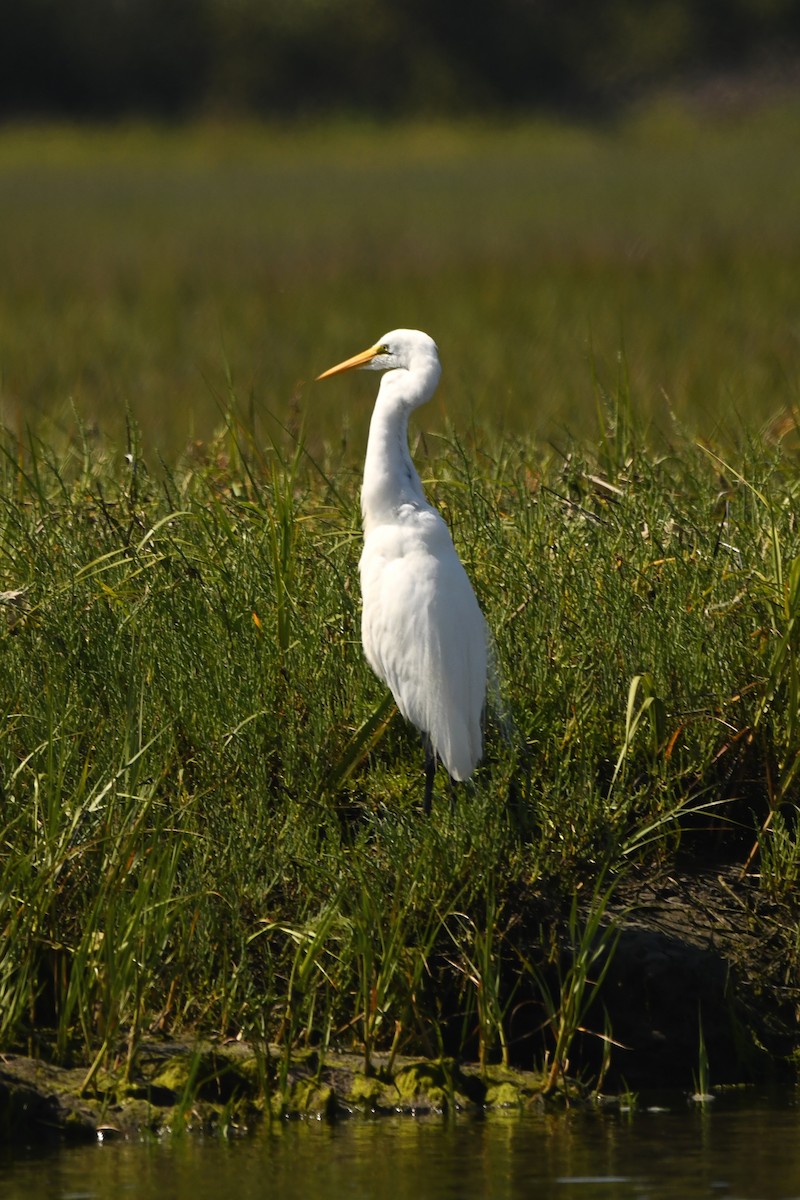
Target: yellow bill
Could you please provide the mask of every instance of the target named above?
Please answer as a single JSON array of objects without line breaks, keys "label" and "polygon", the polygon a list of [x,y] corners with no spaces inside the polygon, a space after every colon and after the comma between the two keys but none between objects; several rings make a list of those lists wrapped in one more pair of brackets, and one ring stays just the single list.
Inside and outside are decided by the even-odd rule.
[{"label": "yellow bill", "polygon": [[327,378],[336,374],[367,365],[367,364],[384,351],[384,347],[380,344],[376,344],[370,348],[361,352],[333,367],[325,371],[317,377],[317,381]]}]

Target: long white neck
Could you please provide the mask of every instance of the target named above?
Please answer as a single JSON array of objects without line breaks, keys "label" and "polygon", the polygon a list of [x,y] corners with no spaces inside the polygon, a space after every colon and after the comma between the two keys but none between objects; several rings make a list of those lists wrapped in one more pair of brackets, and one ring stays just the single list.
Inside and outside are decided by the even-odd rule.
[{"label": "long white neck", "polygon": [[438,360],[426,358],[418,366],[415,362],[410,369],[390,370],[383,376],[371,421],[365,461],[361,498],[363,525],[366,534],[375,526],[392,520],[400,506],[407,503],[428,506],[419,476],[413,464],[408,447],[408,415],[432,396],[441,374]]}]

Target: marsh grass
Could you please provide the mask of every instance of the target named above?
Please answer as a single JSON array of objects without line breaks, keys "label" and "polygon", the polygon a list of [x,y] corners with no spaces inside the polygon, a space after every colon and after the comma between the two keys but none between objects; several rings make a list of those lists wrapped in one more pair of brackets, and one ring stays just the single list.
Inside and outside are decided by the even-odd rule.
[{"label": "marsh grass", "polygon": [[[147,1032],[247,1037],[258,1048],[262,1083],[286,1091],[293,1051],[356,1045],[370,1068],[380,1052],[473,1053],[485,1064],[529,1056],[533,1031],[550,1028],[550,1082],[563,1075],[614,929],[593,888],[613,888],[634,865],[670,863],[676,853],[742,862],[774,896],[787,896],[798,878],[798,608],[800,589],[794,317],[800,264],[795,111],[704,125],[665,108],[608,131],[529,125],[506,129],[153,130],[0,132],[0,193],[12,238],[0,239],[0,401],[5,422],[0,447],[0,1048],[25,1046],[85,1064],[87,1090],[107,1065],[130,1071]],[[493,631],[498,667],[483,765],[453,805],[440,782],[431,821],[421,819],[421,749],[364,662],[359,643],[359,474],[374,379],[313,393],[300,382],[398,322],[430,328],[444,353],[443,388],[412,429],[412,449],[429,495],[445,515]],[[566,913],[570,955],[548,974],[544,933]]]},{"label": "marsh grass", "polygon": [[703,1030],[702,1011],[698,1009],[698,1065],[697,1072],[693,1074],[694,1090],[692,1097],[693,1102],[704,1105],[714,1100],[714,1096],[711,1090],[708,1053]]},{"label": "marsh grass", "polygon": [[601,992],[603,981],[613,960],[618,933],[614,923],[608,919],[608,904],[614,889],[612,885],[606,885],[601,874],[596,880],[583,915],[579,906],[578,891],[573,895],[568,917],[564,963],[556,962],[555,986],[551,986],[545,973],[529,957],[520,957],[523,974],[531,977],[540,996],[544,1010],[544,1024],[549,1036],[543,1061],[544,1071],[543,1094],[551,1094],[560,1081],[566,1082],[569,1069],[569,1055],[578,1034],[590,1034],[604,1043],[603,1065],[600,1074],[600,1081],[607,1070],[612,1039],[608,1028],[607,1013],[604,1030],[589,1030],[583,1025],[592,1003]]},{"label": "marsh grass", "polygon": [[[219,438],[170,466],[149,463],[133,430],[120,451],[88,434],[59,444],[5,432],[2,459],[2,589],[26,597],[0,629],[4,666],[1,700],[0,1031],[3,1047],[51,1045],[59,1058],[85,1061],[89,1089],[102,1065],[131,1064],[147,1031],[193,1032],[279,1041],[278,1084],[296,1048],[359,1045],[369,1068],[377,1051],[476,1052],[483,1063],[519,1056],[510,1031],[524,1006],[528,1031],[550,1026],[549,1086],[557,1083],[611,954],[614,931],[602,899],[633,863],[666,862],[675,851],[742,858],[757,838],[763,887],[784,892],[797,876],[794,692],[794,572],[775,565],[798,560],[795,458],[789,446],[753,439],[742,447],[721,517],[719,463],[679,433],[653,448],[639,434],[622,455],[607,428],[598,454],[578,444],[562,452],[490,433],[443,438],[416,450],[428,491],[446,514],[496,637],[504,711],[490,724],[485,763],[454,803],[440,780],[431,821],[421,817],[421,751],[364,663],[358,643],[358,470],[308,453],[293,439],[260,446],[233,408]],[[568,956],[556,981],[539,972],[533,917],[542,907],[570,912]],[[579,883],[597,892],[589,908],[569,901]]]},{"label": "marsh grass", "polygon": [[508,984],[503,967],[503,941],[506,928],[496,904],[494,880],[489,879],[481,913],[479,905],[474,916],[458,912],[453,913],[448,927],[456,952],[451,964],[462,974],[469,991],[469,999],[464,1007],[463,1017],[465,1030],[477,1021],[478,1037],[478,1060],[482,1071],[486,1070],[492,1052],[499,1043],[502,1066],[509,1066],[509,1048],[506,1033],[507,1017],[514,999],[516,984]]}]

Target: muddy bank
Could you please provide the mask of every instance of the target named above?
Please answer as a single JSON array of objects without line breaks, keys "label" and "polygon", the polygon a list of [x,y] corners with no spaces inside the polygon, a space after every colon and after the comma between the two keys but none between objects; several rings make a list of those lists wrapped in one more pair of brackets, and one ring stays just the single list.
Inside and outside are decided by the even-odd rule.
[{"label": "muddy bank", "polygon": [[[691,1091],[698,1072],[700,1027],[707,1051],[711,1085],[794,1078],[800,1056],[800,980],[798,976],[798,916],[795,904],[772,902],[761,892],[757,878],[744,876],[737,866],[628,879],[609,910],[619,933],[612,964],[584,1026],[595,1033],[609,1027],[615,1040],[602,1089],[679,1087]],[[375,1056],[374,1072],[366,1076],[360,1055],[329,1052],[322,1061],[314,1052],[299,1056],[287,1067],[277,1046],[257,1052],[245,1043],[201,1044],[153,1040],[140,1045],[129,1077],[98,1073],[86,1087],[86,1067],[64,1068],[23,1056],[8,1055],[0,1059],[0,1135],[5,1141],[36,1137],[89,1138],[157,1134],[182,1129],[204,1132],[247,1133],[262,1121],[293,1116],[343,1117],[390,1112],[477,1111],[496,1106],[542,1104],[543,1076],[518,1068],[527,1065],[518,1049],[514,1070],[492,1066],[482,1075],[476,1065],[398,1058],[389,1072],[386,1057]],[[578,1035],[570,1052],[569,1073],[592,1085],[602,1062],[602,1041],[592,1034]],[[530,1044],[523,1035],[510,1049]]]},{"label": "muddy bank", "polygon": [[669,871],[660,876],[629,877],[609,909],[621,932],[602,995],[615,1039],[623,1045],[613,1053],[610,1083],[623,1079],[633,1087],[690,1086],[698,1069],[699,1030],[702,1025],[711,1081],[718,1085],[793,1078],[800,1063],[800,978],[798,963],[800,931],[797,901],[774,902],[761,889],[757,875],[744,875],[740,865]]},{"label": "muddy bank", "polygon": [[218,1132],[231,1136],[247,1134],[264,1121],[304,1116],[332,1120],[360,1115],[478,1112],[493,1107],[534,1105],[541,1102],[542,1076],[496,1067],[482,1077],[477,1067],[446,1060],[437,1063],[401,1058],[387,1072],[385,1057],[376,1056],[373,1075],[364,1074],[362,1057],[352,1054],[330,1053],[322,1064],[314,1053],[299,1056],[276,1088],[280,1071],[278,1048],[272,1048],[267,1087],[262,1087],[265,1060],[244,1043],[196,1046],[167,1042],[144,1044],[138,1057],[136,1077],[126,1082],[118,1078],[101,1078],[90,1091],[80,1094],[86,1070],[61,1068],[22,1056],[6,1056],[0,1065],[0,1130],[5,1141],[54,1137],[76,1140],[165,1134],[182,1130],[206,1134]]}]

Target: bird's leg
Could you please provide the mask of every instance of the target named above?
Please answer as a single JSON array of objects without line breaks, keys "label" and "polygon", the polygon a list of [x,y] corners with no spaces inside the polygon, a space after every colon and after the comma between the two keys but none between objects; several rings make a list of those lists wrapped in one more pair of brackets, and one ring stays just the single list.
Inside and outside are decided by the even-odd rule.
[{"label": "bird's leg", "polygon": [[429,815],[431,811],[434,781],[436,769],[436,754],[428,734],[423,732],[423,743],[425,759],[424,763],[425,775],[425,786],[423,806],[425,814]]}]

